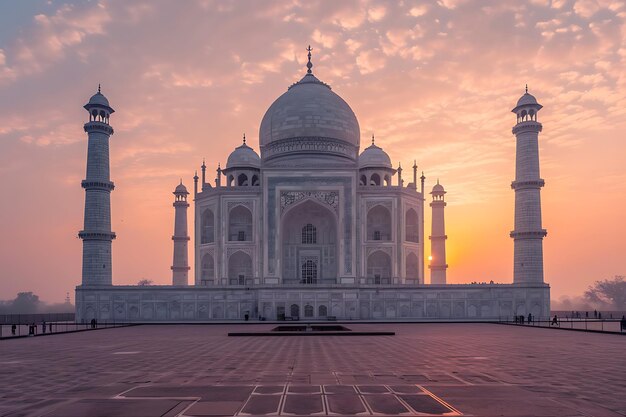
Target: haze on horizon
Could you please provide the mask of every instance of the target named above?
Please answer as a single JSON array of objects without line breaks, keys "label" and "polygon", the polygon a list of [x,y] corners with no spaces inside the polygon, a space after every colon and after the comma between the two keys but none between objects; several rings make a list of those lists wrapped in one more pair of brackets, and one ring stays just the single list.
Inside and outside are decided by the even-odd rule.
[{"label": "haze on horizon", "polygon": [[[173,215],[172,192],[181,177],[190,190],[194,173],[206,157],[208,179],[213,179],[218,162],[224,163],[245,132],[249,144],[258,151],[258,127],[268,105],[305,73],[306,45],[313,47],[313,72],[349,103],[360,121],[363,150],[373,133],[395,164],[402,163],[405,182],[411,182],[413,159],[425,173],[428,192],[438,178],[447,189],[448,282],[512,281],[513,190],[515,143],[511,130],[516,117],[510,112],[527,84],[542,106],[540,144],[541,170],[547,186],[542,190],[546,281],[552,285],[552,298],[580,294],[594,281],[626,273],[625,164],[626,90],[626,5],[621,1],[565,0],[408,2],[347,1],[343,2],[287,1],[255,3],[224,1],[166,2],[160,1],[111,2],[102,0],[85,2],[32,1],[0,3],[0,183],[1,203],[0,299],[10,299],[19,291],[35,291],[43,300],[60,302],[81,280],[81,241],[75,236],[82,227],[87,138],[81,127],[88,117],[82,106],[101,84],[115,111],[110,121],[116,132],[111,139],[112,200],[114,284],[134,284],[145,278],[160,284],[171,284]],[[430,212],[426,209],[426,235],[430,235]]]}]

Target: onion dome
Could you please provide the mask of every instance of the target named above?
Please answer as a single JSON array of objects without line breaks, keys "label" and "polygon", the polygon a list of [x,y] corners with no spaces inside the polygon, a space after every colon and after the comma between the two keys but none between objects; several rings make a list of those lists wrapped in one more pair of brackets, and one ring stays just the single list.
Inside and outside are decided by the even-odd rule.
[{"label": "onion dome", "polygon": [[306,75],[298,82],[290,86],[286,92],[276,99],[266,112],[260,125],[259,140],[263,158],[280,154],[295,153],[335,153],[355,159],[360,140],[360,130],[357,118],[348,104],[338,95],[332,91],[330,86],[319,80],[311,71],[310,52],[309,53],[308,71]]},{"label": "onion dome", "polygon": [[236,168],[260,168],[261,164],[261,160],[258,154],[250,147],[246,143],[245,135],[244,134],[243,144],[235,149],[229,156],[227,160],[226,169]]},{"label": "onion dome", "polygon": [[361,153],[358,160],[358,165],[360,169],[365,168],[392,168],[391,160],[387,153],[380,147],[376,146],[374,142],[374,138],[372,135],[372,144]]}]

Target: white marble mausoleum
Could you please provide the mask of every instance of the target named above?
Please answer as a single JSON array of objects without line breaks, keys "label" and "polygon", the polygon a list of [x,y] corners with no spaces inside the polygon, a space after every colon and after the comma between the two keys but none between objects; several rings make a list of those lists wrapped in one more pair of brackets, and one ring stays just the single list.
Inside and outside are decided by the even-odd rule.
[{"label": "white marble mausoleum", "polygon": [[[109,122],[113,110],[100,88],[85,107],[90,117],[84,128],[88,135],[87,175],[82,185],[86,193],[84,228],[79,234],[83,241],[83,283],[76,288],[77,320],[124,321],[193,321],[259,319],[344,320],[452,319],[489,320],[530,313],[537,317],[549,316],[549,286],[544,283],[542,241],[546,233],[541,224],[540,188],[545,184],[539,175],[538,134],[543,127],[536,119],[541,106],[526,90],[513,111],[518,119],[513,129],[517,142],[515,192],[514,283],[482,284],[446,284],[445,189],[437,182],[427,196],[423,172],[419,177],[416,163],[407,179],[373,137],[362,149],[359,121],[347,102],[313,74],[309,51],[308,70],[301,80],[291,85],[267,110],[260,125],[258,153],[243,140],[229,156],[223,168],[218,166],[215,180],[207,181],[206,165],[202,163],[201,176],[194,175],[192,224],[194,260],[193,277],[189,277],[187,212],[189,192],[182,182],[174,189],[174,220],[172,285],[126,286],[112,285],[111,244],[116,235],[111,231],[110,195],[114,188],[109,176],[109,140],[114,131]],[[425,237],[424,210],[427,203],[432,211],[430,236]],[[425,261],[424,239],[431,238],[431,261]],[[426,278],[426,263],[431,277]]]}]

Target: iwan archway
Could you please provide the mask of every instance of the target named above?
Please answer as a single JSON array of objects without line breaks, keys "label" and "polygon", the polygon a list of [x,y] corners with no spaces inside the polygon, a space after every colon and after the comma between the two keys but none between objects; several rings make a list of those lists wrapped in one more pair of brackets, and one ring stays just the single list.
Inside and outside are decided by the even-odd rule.
[{"label": "iwan archway", "polygon": [[309,199],[293,206],[282,216],[280,231],[282,270],[282,281],[286,284],[300,284],[304,285],[329,284],[337,283],[338,269],[338,241],[337,218],[331,210],[318,202]]}]

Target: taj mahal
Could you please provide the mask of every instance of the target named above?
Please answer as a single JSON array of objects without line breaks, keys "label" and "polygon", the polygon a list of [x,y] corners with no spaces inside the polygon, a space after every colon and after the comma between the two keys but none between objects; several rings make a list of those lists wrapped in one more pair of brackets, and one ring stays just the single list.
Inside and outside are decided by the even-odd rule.
[{"label": "taj mahal", "polygon": [[[346,101],[313,74],[310,47],[306,73],[271,104],[260,122],[258,152],[247,144],[245,135],[224,164],[217,167],[215,179],[209,179],[205,162],[195,176],[191,194],[181,180],[174,192],[172,285],[113,285],[111,247],[116,235],[111,230],[111,193],[114,189],[109,167],[109,141],[114,129],[109,122],[114,110],[99,88],[84,107],[90,116],[83,128],[88,136],[87,171],[81,186],[85,189],[84,229],[78,233],[83,243],[82,283],[76,287],[76,321],[187,322],[191,321],[250,320],[491,320],[529,314],[539,318],[550,316],[550,289],[544,280],[542,243],[547,231],[542,227],[540,191],[545,182],[540,178],[538,140],[542,127],[536,116],[542,107],[527,89],[512,110],[515,114],[516,166],[512,188],[515,194],[514,229],[510,234],[514,242],[513,283],[447,284],[445,220],[446,191],[439,182],[425,191],[425,178],[415,163],[407,176],[390,158],[373,136],[362,148],[359,121]],[[194,274],[189,277],[189,228],[193,234]],[[424,218],[425,210],[432,210],[432,223],[427,233]],[[431,240],[431,253],[425,256],[424,239]],[[194,204],[190,228],[187,215],[190,204]]]}]

